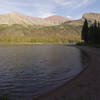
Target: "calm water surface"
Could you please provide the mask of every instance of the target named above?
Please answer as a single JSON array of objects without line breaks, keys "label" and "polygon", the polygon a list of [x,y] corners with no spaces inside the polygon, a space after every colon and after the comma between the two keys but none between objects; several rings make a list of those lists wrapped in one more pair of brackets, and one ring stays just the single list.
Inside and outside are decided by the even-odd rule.
[{"label": "calm water surface", "polygon": [[12,100],[30,100],[33,98],[31,97],[37,96],[49,90],[62,84],[72,78],[80,72],[84,67],[82,66],[83,58],[81,51],[74,47],[69,47],[62,45],[20,45],[10,46],[12,45],[6,46],[7,45],[3,45],[1,46],[0,47],[0,93],[1,95],[6,94],[10,95]]}]

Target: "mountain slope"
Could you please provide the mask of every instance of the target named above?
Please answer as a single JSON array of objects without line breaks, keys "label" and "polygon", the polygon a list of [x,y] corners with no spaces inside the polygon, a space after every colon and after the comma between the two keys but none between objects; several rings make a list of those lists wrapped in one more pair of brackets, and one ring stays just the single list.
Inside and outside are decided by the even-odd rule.
[{"label": "mountain slope", "polygon": [[12,13],[10,13],[6,15],[0,15],[0,24],[10,24],[8,25],[15,24],[32,24],[32,22],[28,20],[26,19],[28,18],[26,18],[22,15],[18,13],[14,12]]},{"label": "mountain slope", "polygon": [[37,26],[27,25],[27,27],[22,25],[12,24],[14,25],[0,25],[0,42],[25,42],[40,43],[70,43],[78,41],[80,41],[80,32],[81,28],[79,27],[75,27],[68,25],[69,26],[65,25],[49,26]]},{"label": "mountain slope", "polygon": [[71,21],[65,22],[65,24],[70,25],[78,26],[82,26],[84,22],[85,18],[86,19],[91,23],[93,23],[96,19],[96,21],[100,22],[100,13],[87,13],[83,14],[82,18],[77,20],[73,20]]},{"label": "mountain slope", "polygon": [[100,21],[100,14],[98,13],[87,13],[83,15],[81,19],[77,20],[71,20],[71,19],[59,16],[51,16],[46,18],[42,18],[27,16],[23,15],[16,12],[12,12],[12,13],[1,15],[0,16],[0,24],[6,24],[10,25],[14,24],[29,25],[41,25],[46,26],[59,25],[63,23],[65,23],[71,25],[78,26],[79,25],[83,25],[84,19],[86,19],[91,22],[93,22],[95,20]]},{"label": "mountain slope", "polygon": [[45,19],[41,18],[40,18],[28,16],[23,15],[16,12],[13,12],[8,14],[2,15],[0,15],[0,24],[8,24],[9,25],[16,24],[31,25],[40,25],[47,26],[58,25],[65,22],[65,21],[69,21],[67,20],[69,19],[65,18],[59,16],[59,21],[58,19],[54,19],[50,20],[52,19],[49,20],[49,18],[43,18]]},{"label": "mountain slope", "polygon": [[59,24],[63,24],[62,23],[72,20],[71,19],[59,16],[55,15],[57,16],[51,16],[44,19],[45,20],[53,22],[57,23],[56,22]]},{"label": "mountain slope", "polygon": [[100,13],[85,13],[82,18],[85,19],[93,21],[96,20],[96,21],[100,21]]}]

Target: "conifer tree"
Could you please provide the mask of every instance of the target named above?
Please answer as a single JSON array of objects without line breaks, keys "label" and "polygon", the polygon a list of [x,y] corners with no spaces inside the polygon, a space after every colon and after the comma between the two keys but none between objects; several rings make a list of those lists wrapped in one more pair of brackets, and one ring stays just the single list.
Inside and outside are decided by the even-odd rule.
[{"label": "conifer tree", "polygon": [[98,29],[97,27],[98,37],[98,42],[100,45],[100,23],[98,23]]},{"label": "conifer tree", "polygon": [[99,22],[98,24],[96,20],[92,25],[91,23],[90,27],[88,27],[88,23],[87,20],[85,20],[82,31],[82,40],[85,40],[83,41],[87,43],[100,44],[100,24]]},{"label": "conifer tree", "polygon": [[94,38],[94,43],[98,43],[98,33],[97,29],[98,31],[96,19],[94,23],[94,28],[93,32],[94,36],[93,34]]},{"label": "conifer tree", "polygon": [[82,30],[82,40],[84,40],[87,44],[88,42],[88,22],[85,18],[85,20]]}]

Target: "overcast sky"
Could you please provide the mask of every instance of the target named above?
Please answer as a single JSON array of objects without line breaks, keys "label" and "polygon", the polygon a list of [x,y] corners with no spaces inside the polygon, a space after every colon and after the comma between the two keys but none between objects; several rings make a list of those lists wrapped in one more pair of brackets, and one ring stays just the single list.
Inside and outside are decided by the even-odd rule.
[{"label": "overcast sky", "polygon": [[18,12],[23,14],[26,15],[38,17],[45,17],[55,15],[60,15],[66,17],[70,17],[74,19],[80,18],[81,17],[83,13],[92,12],[96,12],[100,13],[100,0],[0,0],[0,14],[5,14],[11,12]]}]

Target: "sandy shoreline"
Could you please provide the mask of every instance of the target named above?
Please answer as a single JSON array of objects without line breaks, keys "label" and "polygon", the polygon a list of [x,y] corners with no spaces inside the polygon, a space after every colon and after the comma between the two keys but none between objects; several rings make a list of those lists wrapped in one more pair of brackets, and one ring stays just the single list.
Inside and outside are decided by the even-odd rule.
[{"label": "sandy shoreline", "polygon": [[32,100],[82,100],[79,98],[84,98],[86,100],[86,99],[89,100],[100,100],[100,49],[98,48],[82,47],[77,47],[86,53],[89,58],[89,59],[88,63],[87,68],[84,72],[80,73],[77,77],[66,83],[62,86],[57,88],[52,91],[47,93],[45,95],[38,97],[40,98],[34,99]]}]

